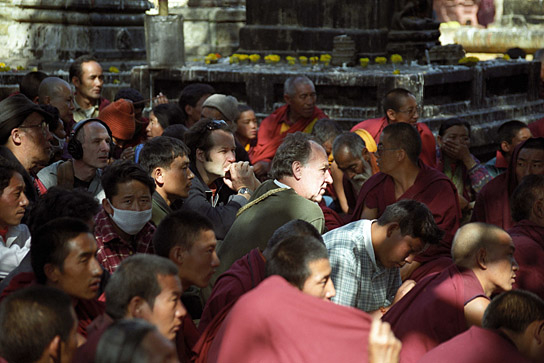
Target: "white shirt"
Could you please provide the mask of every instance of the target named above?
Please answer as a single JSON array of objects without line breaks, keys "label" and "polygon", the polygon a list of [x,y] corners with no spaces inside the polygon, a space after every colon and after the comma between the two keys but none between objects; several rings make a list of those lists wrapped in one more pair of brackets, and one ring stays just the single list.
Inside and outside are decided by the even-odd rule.
[{"label": "white shirt", "polygon": [[0,238],[0,279],[4,278],[14,269],[19,265],[30,249],[31,237],[28,227],[24,224],[21,224],[9,227],[6,236],[5,242],[1,235]]}]

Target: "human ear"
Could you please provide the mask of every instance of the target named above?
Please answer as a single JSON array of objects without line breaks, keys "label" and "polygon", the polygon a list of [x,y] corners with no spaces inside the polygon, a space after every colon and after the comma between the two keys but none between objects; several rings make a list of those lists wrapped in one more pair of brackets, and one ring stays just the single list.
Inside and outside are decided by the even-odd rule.
[{"label": "human ear", "polygon": [[510,153],[511,149],[511,144],[510,144],[506,141],[502,141],[500,144],[500,149],[506,153]]},{"label": "human ear", "polygon": [[43,269],[47,279],[48,280],[54,283],[57,283],[59,279],[59,274],[60,272],[58,268],[52,264],[50,263],[46,263],[48,264],[45,264]]},{"label": "human ear", "polygon": [[59,334],[52,339],[52,340],[47,347],[47,355],[51,358],[53,362],[60,362],[60,358],[61,358],[59,354],[61,349],[61,340]]},{"label": "human ear", "polygon": [[152,173],[152,176],[158,186],[162,187],[164,184],[164,177],[162,168],[158,167],[154,169]]},{"label": "human ear", "polygon": [[108,215],[113,215],[114,212],[112,207],[106,197],[102,201],[102,206],[104,210],[105,210]]},{"label": "human ear", "polygon": [[365,148],[367,147],[363,148],[361,155],[364,160],[368,162],[369,162],[370,158],[370,153],[369,153],[367,148]]},{"label": "human ear", "polygon": [[480,248],[477,253],[476,256],[477,261],[476,261],[478,265],[482,270],[486,270],[487,268],[488,259],[487,252],[484,248]]},{"label": "human ear", "polygon": [[302,169],[303,167],[300,161],[294,161],[292,164],[292,168],[293,176],[294,176],[296,180],[300,180],[300,179],[302,175]]},{"label": "human ear", "polygon": [[184,263],[183,262],[185,255],[185,253],[180,246],[175,246],[170,250],[169,255],[169,259],[175,262],[177,264],[176,265],[180,266]]},{"label": "human ear", "polygon": [[292,102],[291,96],[287,95],[289,94],[284,94],[284,100],[286,104],[290,105]]},{"label": "human ear", "polygon": [[198,148],[196,150],[196,159],[202,163],[203,163],[207,160],[206,159],[204,151]]},{"label": "human ear", "polygon": [[21,138],[21,136],[19,128],[15,128],[13,129],[12,129],[10,137],[14,145],[20,145],[22,141]]},{"label": "human ear", "polygon": [[146,312],[145,308],[146,302],[142,297],[138,296],[134,296],[129,302],[126,313],[127,317],[136,318],[144,318],[145,320],[145,312]]},{"label": "human ear", "polygon": [[388,238],[390,238],[395,230],[399,228],[399,224],[396,222],[392,222],[387,225],[387,231],[386,233]]},{"label": "human ear", "polygon": [[395,121],[396,119],[396,111],[395,111],[392,109],[388,109],[386,112],[387,118],[392,121]]}]

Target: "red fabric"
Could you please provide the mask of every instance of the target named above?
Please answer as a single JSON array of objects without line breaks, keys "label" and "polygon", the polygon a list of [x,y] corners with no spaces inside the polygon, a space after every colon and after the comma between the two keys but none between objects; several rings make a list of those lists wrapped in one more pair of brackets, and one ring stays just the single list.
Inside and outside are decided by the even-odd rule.
[{"label": "red fabric", "polygon": [[532,137],[544,137],[544,118],[541,119],[536,121],[532,123],[528,124],[528,128],[529,128],[532,134]]},{"label": "red fabric", "polygon": [[508,162],[504,156],[501,152],[497,150],[496,155],[495,167],[500,168],[504,168],[504,169],[508,167]]},{"label": "red fabric", "polygon": [[521,355],[514,344],[508,339],[491,330],[484,329],[476,326],[473,326],[467,331],[438,346],[423,356],[418,363],[456,363],[460,362],[467,363],[507,362],[526,363],[531,362]]},{"label": "red fabric", "polygon": [[461,269],[452,264],[449,268],[440,273],[429,276],[422,280],[406,295],[389,309],[382,319],[390,323],[395,336],[402,341],[401,362],[406,363],[417,362],[424,354],[443,342],[461,333],[468,328],[464,314],[464,305],[478,297],[486,297],[482,287],[472,270]]},{"label": "red fabric", "polygon": [[350,216],[348,215],[341,215],[332,209],[326,206],[322,200],[319,205],[323,213],[325,220],[325,225],[328,231],[338,228],[348,223]]},{"label": "red fabric", "polygon": [[420,171],[413,185],[399,198],[395,201],[394,181],[392,177],[381,172],[371,177],[368,181],[364,183],[359,194],[356,207],[352,216],[352,221],[359,220],[365,205],[370,208],[378,208],[378,217],[382,215],[386,207],[400,200],[407,199],[415,200],[424,203],[430,210],[438,227],[446,232],[440,244],[432,246],[416,258],[417,262],[425,263],[440,257],[451,258],[451,244],[454,235],[460,225],[461,214],[456,189],[452,182],[442,173],[420,162]]},{"label": "red fabric", "polygon": [[[87,338],[87,327],[94,319],[105,311],[105,304],[97,300],[85,300],[74,298],[75,302],[74,308],[78,321],[78,333]],[[35,276],[33,272],[25,272],[17,275],[10,281],[9,285],[5,288],[0,297],[0,301],[2,300],[10,294],[18,290],[37,284]]]},{"label": "red fabric", "polygon": [[114,323],[114,321],[108,314],[104,313],[96,318],[87,328],[87,332],[88,334],[86,342],[76,350],[74,357],[72,361],[80,363],[95,363],[95,357],[98,344],[102,335],[108,327]]},{"label": "red fabric", "polygon": [[[422,149],[420,154],[420,158],[427,166],[435,167],[436,161],[436,142],[434,136],[428,126],[423,123],[419,122],[415,124],[420,135],[422,144]],[[371,134],[378,145],[380,136],[383,130],[388,124],[387,118],[385,116],[381,118],[369,119],[361,122],[354,126],[350,131],[352,132],[358,129],[364,129]]]},{"label": "red fabric", "polygon": [[320,119],[329,117],[318,108],[314,106],[314,112],[312,116],[306,119],[301,117],[286,132],[280,133],[283,122],[284,124],[288,119],[288,105],[284,105],[276,110],[262,121],[258,131],[257,144],[254,148],[250,149],[250,159],[253,164],[259,161],[271,161],[277,149],[287,134],[302,131],[311,123],[319,119]]},{"label": "red fabric", "polygon": [[191,315],[188,312],[183,318],[181,327],[176,335],[175,342],[178,355],[179,362],[190,362],[193,355],[192,349],[196,344],[200,338],[200,334],[192,319]]},{"label": "red fabric", "polygon": [[229,269],[218,277],[215,283],[211,294],[207,301],[201,316],[198,329],[202,333],[207,326],[222,309],[232,301],[236,301],[241,296],[255,287],[265,278],[265,261],[259,249],[255,248],[247,254],[233,263]]},{"label": "red fabric", "polygon": [[102,266],[111,273],[114,273],[122,260],[136,253],[146,253],[153,254],[154,250],[152,242],[152,236],[156,229],[150,222],[146,223],[140,232],[134,236],[134,241],[125,241],[117,234],[113,226],[113,222],[103,209],[95,216],[95,223],[94,234],[98,245],[97,259]]},{"label": "red fabric", "polygon": [[516,248],[514,256],[519,266],[514,287],[530,291],[544,299],[544,227],[540,226],[535,223],[528,220],[523,220],[507,231],[512,238]]},{"label": "red fabric", "polygon": [[510,204],[510,197],[518,183],[515,171],[519,153],[525,142],[522,142],[515,148],[506,172],[499,175],[486,184],[478,194],[476,198],[471,221],[476,222],[483,222],[495,225],[506,230],[513,226],[513,222],[511,217]]},{"label": "red fabric", "polygon": [[34,177],[33,180],[38,193],[40,196],[45,194],[47,192],[47,188],[45,186],[38,178]]},{"label": "red fabric", "polygon": [[266,279],[254,289],[240,298],[231,310],[218,332],[209,351],[208,362],[284,362],[351,362],[365,360],[368,355],[367,348],[371,317],[364,312],[354,308],[337,305],[303,293],[278,276],[273,276]]}]

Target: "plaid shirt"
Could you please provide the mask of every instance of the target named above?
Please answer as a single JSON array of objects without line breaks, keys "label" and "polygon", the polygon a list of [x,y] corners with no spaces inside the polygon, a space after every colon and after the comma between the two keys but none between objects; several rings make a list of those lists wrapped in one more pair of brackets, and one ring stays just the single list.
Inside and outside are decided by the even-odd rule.
[{"label": "plaid shirt", "polygon": [[374,221],[368,220],[359,220],[326,233],[323,237],[328,250],[332,271],[331,277],[336,289],[336,295],[332,300],[337,304],[354,307],[369,312],[391,305],[398,288],[401,284],[399,268],[385,268],[376,261],[371,239],[371,226]]},{"label": "plaid shirt", "polygon": [[98,247],[97,258],[100,264],[111,273],[115,271],[122,260],[136,253],[145,253],[154,254],[154,249],[152,243],[152,236],[156,229],[150,222],[146,223],[142,230],[135,235],[132,241],[127,241],[121,238],[115,231],[112,221],[103,208],[95,218],[95,226],[94,233]]}]

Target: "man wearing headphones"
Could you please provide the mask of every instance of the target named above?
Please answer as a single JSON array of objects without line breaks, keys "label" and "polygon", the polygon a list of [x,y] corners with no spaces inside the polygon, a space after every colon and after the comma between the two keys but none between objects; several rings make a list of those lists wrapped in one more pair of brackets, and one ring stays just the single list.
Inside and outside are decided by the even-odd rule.
[{"label": "man wearing headphones", "polygon": [[61,161],[54,163],[43,169],[38,173],[38,177],[47,189],[56,185],[69,189],[76,188],[83,188],[91,192],[100,203],[105,196],[100,180],[102,172],[101,171],[108,163],[111,147],[111,132],[107,125],[102,121],[97,119],[87,119],[76,124],[70,136],[68,147],[68,151],[72,156],[73,159],[66,161]]}]

